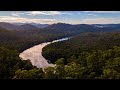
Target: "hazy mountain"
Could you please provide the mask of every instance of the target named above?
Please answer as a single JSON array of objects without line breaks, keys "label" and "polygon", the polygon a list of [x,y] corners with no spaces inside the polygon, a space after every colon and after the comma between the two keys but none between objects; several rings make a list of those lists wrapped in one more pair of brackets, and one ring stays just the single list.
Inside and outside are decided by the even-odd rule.
[{"label": "hazy mountain", "polygon": [[57,29],[59,29],[64,30],[65,28],[65,30],[72,27],[74,25],[62,23],[58,23],[50,25],[47,27],[45,28]]},{"label": "hazy mountain", "polygon": [[14,23],[14,24],[12,23],[0,22],[0,27],[1,27],[8,30],[34,30],[39,29],[41,28],[45,30],[47,29],[48,32],[57,32],[55,33],[62,32],[73,33],[88,32],[104,31],[107,31],[120,30],[120,24],[77,24],[75,25],[63,23],[58,23],[50,25],[49,24],[45,24],[29,23]]},{"label": "hazy mountain", "polygon": [[23,25],[27,23],[12,23],[10,24],[19,25]]},{"label": "hazy mountain", "polygon": [[49,24],[45,24],[33,23],[13,23],[11,24],[17,25],[21,25],[28,24],[33,25],[39,28],[43,28],[49,26]]},{"label": "hazy mountain", "polygon": [[103,28],[104,27],[109,27],[116,28],[120,28],[120,24],[91,24],[94,26]]},{"label": "hazy mountain", "polygon": [[75,33],[80,32],[90,32],[103,31],[107,31],[120,30],[120,24],[78,24],[74,25],[62,23],[59,23],[50,25],[49,26],[45,28],[60,30],[58,31],[66,31],[77,32]]},{"label": "hazy mountain", "polygon": [[50,25],[48,24],[44,24],[32,23],[28,23],[35,26],[39,28],[44,28]]},{"label": "hazy mountain", "polygon": [[6,29],[0,26],[0,31],[6,30]]},{"label": "hazy mountain", "polygon": [[15,30],[19,28],[19,26],[8,23],[4,22],[0,22],[0,27],[4,28],[8,30]]},{"label": "hazy mountain", "polygon": [[0,27],[4,28],[8,30],[30,30],[39,29],[39,28],[33,25],[29,24],[17,25],[9,23],[4,22],[0,22]]},{"label": "hazy mountain", "polygon": [[98,29],[99,28],[95,28],[94,26],[86,24],[80,24],[74,25],[62,23],[59,23],[50,25],[49,26],[45,28],[60,30],[58,31],[63,31],[76,32],[76,33],[79,32],[90,31],[94,31]]},{"label": "hazy mountain", "polygon": [[39,28],[33,25],[29,24],[26,24],[18,26],[20,27],[19,30],[34,30],[39,29]]}]

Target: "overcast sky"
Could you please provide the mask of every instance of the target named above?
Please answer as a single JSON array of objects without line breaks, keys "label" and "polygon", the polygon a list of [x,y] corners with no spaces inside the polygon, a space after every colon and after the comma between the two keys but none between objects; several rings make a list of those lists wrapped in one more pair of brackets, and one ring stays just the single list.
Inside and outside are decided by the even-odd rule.
[{"label": "overcast sky", "polygon": [[61,22],[61,23],[78,24],[113,24],[120,23],[120,11],[0,11],[0,22],[23,22],[21,23],[27,22],[32,23],[30,22],[45,24],[51,24]]}]

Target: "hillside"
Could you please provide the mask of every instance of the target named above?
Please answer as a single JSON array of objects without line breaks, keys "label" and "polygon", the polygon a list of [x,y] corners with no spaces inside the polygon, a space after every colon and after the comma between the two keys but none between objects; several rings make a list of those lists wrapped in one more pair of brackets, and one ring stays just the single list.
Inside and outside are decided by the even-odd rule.
[{"label": "hillside", "polygon": [[64,58],[66,59],[73,55],[77,55],[77,57],[80,53],[85,52],[91,52],[95,50],[106,50],[110,49],[114,46],[120,46],[120,32],[93,32],[95,33],[91,32],[87,33],[89,32],[85,33],[81,33],[81,34],[74,37],[69,40],[55,43],[53,43],[43,48],[43,52],[42,53],[44,57],[48,60],[51,60],[51,62],[55,62],[56,60],[60,58]]},{"label": "hillside", "polygon": [[4,28],[8,30],[30,30],[37,29],[39,28],[35,26],[30,24],[18,25],[13,24],[4,22],[0,22],[0,27]]},{"label": "hillside", "polygon": [[45,24],[33,23],[11,23],[15,25],[20,25],[29,24],[35,26],[39,28],[43,28],[49,26],[49,24]]},{"label": "hillside", "polygon": [[8,30],[1,28],[0,33],[0,46],[2,46],[12,50],[16,50],[20,52],[21,52],[26,49],[38,44],[45,42],[50,41],[61,38],[69,36],[73,35],[71,34],[73,33],[61,32],[57,31],[53,29],[38,29],[40,30],[36,29],[38,30],[32,29],[34,30],[30,29],[32,30]]},{"label": "hillside", "polygon": [[21,25],[17,28],[20,28],[17,30],[35,30],[39,29],[39,28],[33,25],[29,24],[23,24],[25,25]]},{"label": "hillside", "polygon": [[120,24],[77,24],[75,25],[63,23],[59,23],[50,25],[49,26],[45,28],[54,29],[55,29],[59,31],[63,31],[75,33],[76,31],[76,33],[85,32],[93,32],[108,31],[119,31],[120,29]]}]

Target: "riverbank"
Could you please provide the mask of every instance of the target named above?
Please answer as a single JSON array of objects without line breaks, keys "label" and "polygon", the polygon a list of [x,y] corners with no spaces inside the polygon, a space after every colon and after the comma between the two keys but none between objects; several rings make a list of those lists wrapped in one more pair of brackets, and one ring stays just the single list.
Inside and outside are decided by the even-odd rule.
[{"label": "riverbank", "polygon": [[37,66],[35,67],[42,68],[51,67],[56,66],[54,64],[50,64],[46,61],[49,61],[45,59],[42,55],[42,48],[51,43],[62,41],[67,40],[71,37],[66,37],[68,38],[64,38],[52,41],[53,42],[48,42],[42,43],[38,45],[36,45],[26,50],[21,53],[20,53],[19,57],[23,59],[24,60],[28,60],[29,59],[31,61],[32,65]]}]

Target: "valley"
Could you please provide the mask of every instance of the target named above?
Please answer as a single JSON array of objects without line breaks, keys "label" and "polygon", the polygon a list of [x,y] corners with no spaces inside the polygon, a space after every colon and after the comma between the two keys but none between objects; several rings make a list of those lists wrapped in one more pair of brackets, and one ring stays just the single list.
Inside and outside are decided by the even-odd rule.
[{"label": "valley", "polygon": [[[0,79],[101,79],[120,78],[119,64],[120,50],[120,29],[119,24],[80,24],[74,25],[63,23],[59,23],[48,25],[42,28],[36,27],[36,25],[32,24],[23,24],[16,27],[16,24],[15,26],[7,23],[2,23],[1,21],[0,26]],[[69,37],[71,39],[69,39],[65,37]],[[42,70],[44,67],[44,71]]]}]

